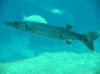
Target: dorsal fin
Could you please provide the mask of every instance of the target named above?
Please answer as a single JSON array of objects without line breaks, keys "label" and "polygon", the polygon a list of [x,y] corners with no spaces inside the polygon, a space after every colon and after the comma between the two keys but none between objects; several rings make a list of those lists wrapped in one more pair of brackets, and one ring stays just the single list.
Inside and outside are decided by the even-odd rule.
[{"label": "dorsal fin", "polygon": [[72,29],[72,25],[68,24],[64,27],[68,30],[71,30]]}]

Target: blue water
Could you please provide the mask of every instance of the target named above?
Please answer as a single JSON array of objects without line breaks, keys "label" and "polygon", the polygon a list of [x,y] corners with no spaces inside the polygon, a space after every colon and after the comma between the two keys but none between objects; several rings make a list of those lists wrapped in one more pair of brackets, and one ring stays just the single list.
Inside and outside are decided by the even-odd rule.
[{"label": "blue water", "polygon": [[[83,34],[93,31],[97,31],[100,30],[100,13],[99,4],[100,4],[99,0],[42,0],[44,1],[40,0],[0,0],[0,62],[3,62],[14,61],[26,58],[33,57],[34,57],[44,52],[61,52],[66,51],[64,52],[82,53],[86,53],[91,52],[84,44],[79,41],[70,41],[72,42],[72,46],[67,45],[67,44],[60,40],[52,38],[50,38],[42,36],[35,35],[31,33],[28,33],[13,29],[5,25],[4,22],[9,21],[20,21],[22,20],[24,16],[29,16],[35,14],[39,15],[43,17],[47,20],[48,24],[52,24],[58,26],[64,26],[67,24],[73,24],[73,28],[72,31]],[[100,42],[100,36],[94,43],[96,52],[100,53],[100,45],[99,40]],[[54,8],[57,8],[64,11],[63,12],[61,15],[59,14],[53,13],[49,10]]]}]

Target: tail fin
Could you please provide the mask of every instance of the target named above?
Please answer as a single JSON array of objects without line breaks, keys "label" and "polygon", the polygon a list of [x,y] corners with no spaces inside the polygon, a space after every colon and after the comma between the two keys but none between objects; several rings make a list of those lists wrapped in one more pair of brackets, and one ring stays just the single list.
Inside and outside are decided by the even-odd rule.
[{"label": "tail fin", "polygon": [[95,31],[97,32],[90,32],[84,35],[84,37],[80,39],[89,49],[94,50],[94,46],[93,41],[97,39],[97,38],[100,34],[100,31]]}]

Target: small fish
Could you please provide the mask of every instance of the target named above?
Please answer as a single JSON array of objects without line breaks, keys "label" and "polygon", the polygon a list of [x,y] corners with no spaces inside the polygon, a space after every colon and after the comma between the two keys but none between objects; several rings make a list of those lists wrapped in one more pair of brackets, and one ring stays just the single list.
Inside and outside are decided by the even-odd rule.
[{"label": "small fish", "polygon": [[71,44],[70,40],[79,40],[83,42],[89,49],[94,50],[94,46],[93,41],[97,39],[97,38],[100,33],[100,31],[92,32],[90,32],[86,34],[79,34],[71,31],[72,27],[71,25],[67,25],[66,27],[59,27],[51,25],[45,24],[46,23],[32,22],[27,22],[21,21],[23,22],[5,22],[5,24],[12,27],[22,31],[29,32],[40,35],[51,37],[60,39],[64,41],[68,44]]}]

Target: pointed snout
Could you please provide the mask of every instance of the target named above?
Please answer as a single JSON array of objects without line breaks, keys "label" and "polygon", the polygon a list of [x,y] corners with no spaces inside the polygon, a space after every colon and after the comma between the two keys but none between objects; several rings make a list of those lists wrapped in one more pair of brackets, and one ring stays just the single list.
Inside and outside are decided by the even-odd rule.
[{"label": "pointed snout", "polygon": [[11,26],[13,24],[10,22],[4,22],[5,25]]},{"label": "pointed snout", "polygon": [[15,27],[16,25],[15,26],[14,22],[5,22],[4,24],[11,27]]},{"label": "pointed snout", "polygon": [[5,26],[6,25],[10,24],[8,22],[4,22]]}]

